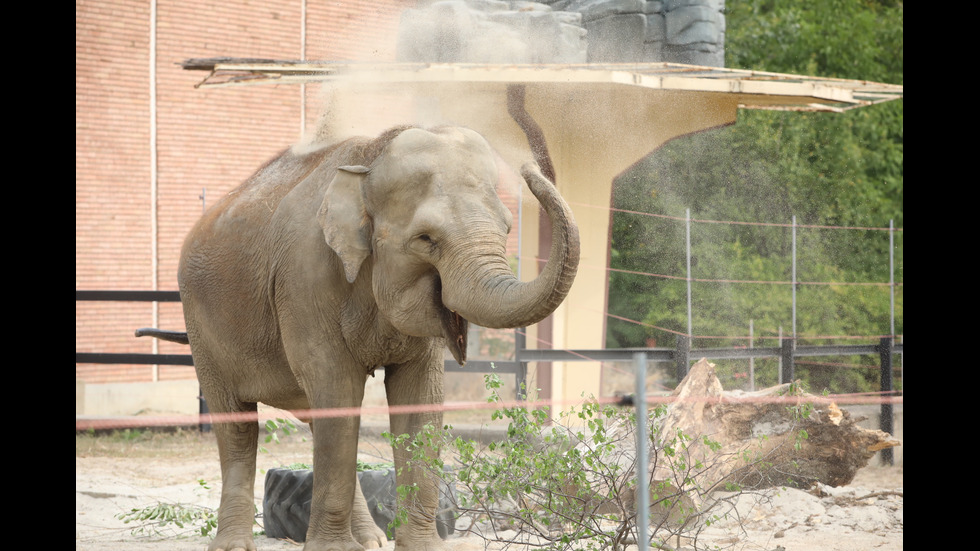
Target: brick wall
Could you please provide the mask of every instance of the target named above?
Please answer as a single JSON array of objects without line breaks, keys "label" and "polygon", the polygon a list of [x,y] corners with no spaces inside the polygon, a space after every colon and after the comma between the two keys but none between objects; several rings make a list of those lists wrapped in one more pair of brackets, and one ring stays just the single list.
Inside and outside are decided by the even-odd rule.
[{"label": "brick wall", "polygon": [[[150,289],[152,285],[150,213],[150,165],[148,155],[150,140],[149,108],[150,98],[148,58],[149,54],[149,3],[137,1],[76,2],[76,289]],[[112,303],[76,303],[76,351],[124,351],[127,339],[109,326],[130,327],[148,323],[150,306],[146,304]],[[118,380],[147,380],[149,367],[126,369],[104,366]],[[76,366],[76,378],[88,368]]]},{"label": "brick wall", "polygon": [[[307,98],[305,124],[309,129],[318,118],[317,87],[277,86],[206,90],[193,88],[206,74],[182,69],[178,64],[188,58],[221,57],[302,58],[303,1],[279,0],[261,2],[180,0],[159,3],[156,8],[154,74],[151,70],[151,5],[149,0],[76,0],[76,289],[147,290],[177,290],[176,273],[179,250],[186,233],[202,212],[202,189],[208,205],[235,186],[278,151],[302,137],[304,94]],[[306,3],[306,59],[393,61],[394,43],[400,11],[416,3],[405,0]],[[133,330],[144,325],[183,330],[180,304],[160,303],[158,321],[150,303],[76,302],[76,352],[152,352],[154,341],[133,338]],[[152,380],[150,366],[77,365],[76,378],[90,383]],[[191,368],[161,365],[160,380],[195,377]],[[159,342],[160,353],[188,353],[187,347]]]}]

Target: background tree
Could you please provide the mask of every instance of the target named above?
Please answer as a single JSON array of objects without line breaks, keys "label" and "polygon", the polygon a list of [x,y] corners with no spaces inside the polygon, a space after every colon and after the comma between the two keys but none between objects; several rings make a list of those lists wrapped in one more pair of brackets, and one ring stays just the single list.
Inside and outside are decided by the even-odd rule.
[{"label": "background tree", "polygon": [[[676,333],[687,333],[685,265],[685,209],[697,220],[742,222],[738,224],[692,223],[692,278],[730,282],[693,282],[693,335],[720,337],[694,346],[745,345],[749,320],[753,320],[756,337],[774,337],[792,332],[791,285],[791,222],[812,227],[797,228],[797,281],[835,282],[839,285],[800,284],[797,294],[797,335],[824,344],[823,336],[874,336],[890,334],[889,287],[852,284],[889,281],[888,231],[828,229],[822,227],[883,228],[892,220],[897,228],[903,228],[903,100],[837,113],[809,113],[741,110],[737,125],[669,142],[615,182],[614,207],[632,212],[614,212],[612,267],[607,345],[611,347],[644,346],[652,338],[661,346],[673,346]],[[835,0],[802,3],[797,0],[759,0],[727,3],[726,66],[736,68],[903,84],[903,3],[891,1]],[[808,368],[803,363],[797,372],[814,388],[848,391],[867,390],[877,386],[877,370]],[[896,282],[902,282],[902,232],[896,232]],[[896,334],[902,334],[902,286],[896,288]],[[757,385],[775,382],[775,368],[764,371]],[[846,364],[874,363],[874,358],[840,358]],[[784,282],[746,284],[735,281]]]}]

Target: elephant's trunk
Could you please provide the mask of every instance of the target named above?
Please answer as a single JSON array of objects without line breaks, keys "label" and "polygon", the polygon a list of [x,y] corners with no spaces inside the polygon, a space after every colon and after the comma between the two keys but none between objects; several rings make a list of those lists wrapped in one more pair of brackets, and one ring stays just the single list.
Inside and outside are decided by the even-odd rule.
[{"label": "elephant's trunk", "polygon": [[532,281],[522,282],[515,277],[503,259],[499,259],[500,266],[490,266],[475,261],[468,271],[469,275],[461,277],[443,278],[443,299],[445,305],[471,322],[487,328],[513,328],[531,325],[540,321],[552,313],[565,298],[573,282],[578,267],[580,246],[578,230],[570,210],[552,183],[543,177],[535,165],[527,164],[521,171],[529,187],[550,217],[553,235],[549,260],[540,275]]}]

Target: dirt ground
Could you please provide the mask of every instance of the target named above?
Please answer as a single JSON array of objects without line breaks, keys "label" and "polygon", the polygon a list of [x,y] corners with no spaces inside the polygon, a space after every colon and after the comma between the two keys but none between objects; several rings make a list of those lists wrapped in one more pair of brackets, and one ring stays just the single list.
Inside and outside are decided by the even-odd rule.
[{"label": "dirt ground", "polygon": [[[164,502],[217,508],[220,492],[220,474],[216,444],[212,434],[191,430],[174,433],[120,432],[110,435],[76,435],[76,551],[205,551],[209,539],[188,531],[148,535],[134,534],[137,523],[125,524],[116,515]],[[738,506],[746,534],[740,534],[733,525],[717,524],[709,534],[721,548],[751,551],[840,551],[895,550],[903,548],[903,465],[887,467],[871,465],[861,470],[850,485],[840,488],[824,488],[823,495],[791,489],[780,490],[765,506]],[[265,470],[275,467],[312,462],[311,447],[302,430],[277,442],[261,443],[256,478],[256,505],[260,512]],[[362,438],[360,459],[369,462],[390,461],[390,450],[380,438]],[[302,550],[302,543],[258,537],[256,541],[259,551]],[[454,537],[446,542],[453,551],[474,551],[486,548],[483,540],[474,536]],[[393,541],[384,549],[393,550]]]}]

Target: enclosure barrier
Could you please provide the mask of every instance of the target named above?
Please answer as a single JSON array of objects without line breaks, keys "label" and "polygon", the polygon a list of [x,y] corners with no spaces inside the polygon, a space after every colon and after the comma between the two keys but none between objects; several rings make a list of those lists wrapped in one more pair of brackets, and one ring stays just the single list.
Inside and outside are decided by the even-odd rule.
[{"label": "enclosure barrier", "polygon": [[[470,361],[464,366],[459,366],[455,361],[447,360],[444,368],[448,372],[489,373],[489,372],[515,374],[517,400],[523,400],[527,373],[527,364],[531,362],[560,362],[601,361],[632,362],[637,370],[642,363],[645,378],[647,361],[674,363],[678,382],[687,375],[692,358],[719,359],[741,359],[771,357],[781,358],[780,380],[786,382],[793,381],[795,374],[795,359],[801,357],[851,355],[878,355],[880,359],[880,392],[885,395],[893,392],[893,356],[904,352],[904,343],[895,343],[893,336],[881,337],[877,344],[855,345],[817,345],[797,346],[794,338],[783,338],[780,347],[727,348],[709,348],[691,349],[691,336],[678,335],[676,348],[640,348],[576,350],[566,349],[526,349],[524,328],[515,330],[515,361]],[[193,365],[192,355],[123,353],[76,353],[76,363],[100,364]],[[134,291],[76,290],[76,301],[180,302],[179,291]],[[893,403],[883,399],[880,408],[880,429],[890,434],[894,431],[893,414]],[[882,461],[889,465],[894,464],[893,449],[887,448],[880,451]],[[644,394],[645,388],[637,382],[635,397]],[[207,406],[200,395],[201,414],[207,413]],[[645,400],[634,400],[636,406],[646,408]]]}]

